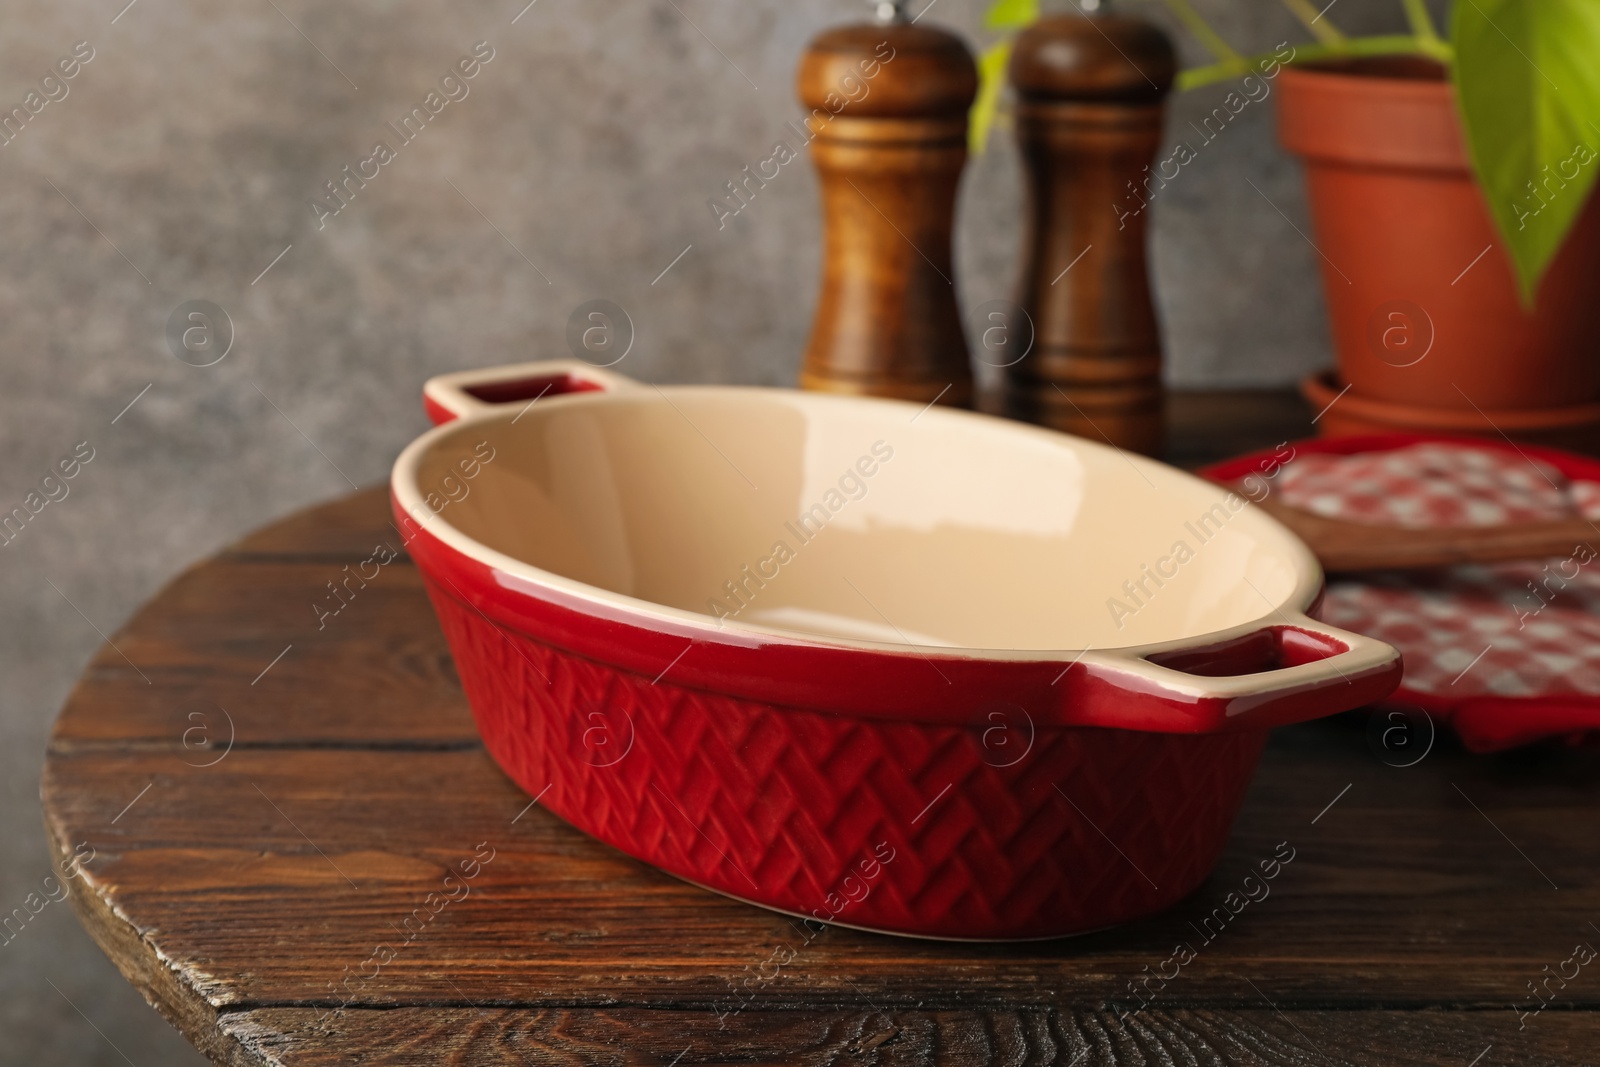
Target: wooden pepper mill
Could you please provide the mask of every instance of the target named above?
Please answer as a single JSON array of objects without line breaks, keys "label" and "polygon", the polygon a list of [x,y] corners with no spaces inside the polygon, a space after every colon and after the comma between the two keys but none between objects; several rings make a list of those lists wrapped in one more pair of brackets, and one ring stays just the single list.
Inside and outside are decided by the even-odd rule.
[{"label": "wooden pepper mill", "polygon": [[966,44],[948,31],[906,21],[899,3],[879,3],[879,22],[831,28],[811,42],[798,70],[798,97],[811,112],[806,122],[812,158],[820,177],[825,237],[821,294],[800,380],[801,388],[971,406],[973,393],[971,369],[953,282],[951,238],[957,184],[966,159],[967,114],[976,92],[976,67]]},{"label": "wooden pepper mill", "polygon": [[1164,429],[1161,343],[1149,285],[1146,254],[1147,203],[1167,180],[1151,168],[1162,131],[1164,101],[1175,76],[1176,58],[1170,41],[1156,26],[1128,15],[1096,14],[1044,18],[1018,36],[1008,72],[1017,94],[1016,129],[1024,165],[1028,207],[1019,303],[1033,319],[1036,346],[1030,355],[1005,370],[1003,406],[1008,415],[1151,455],[1161,450]]}]

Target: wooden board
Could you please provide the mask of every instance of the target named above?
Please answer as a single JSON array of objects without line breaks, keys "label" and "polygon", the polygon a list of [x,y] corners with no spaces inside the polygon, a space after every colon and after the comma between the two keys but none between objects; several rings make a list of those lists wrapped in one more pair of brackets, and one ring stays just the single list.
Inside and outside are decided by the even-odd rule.
[{"label": "wooden board", "polygon": [[[1600,947],[1600,854],[1593,815],[1600,803],[1600,754],[1555,748],[1479,758],[1440,740],[1415,767],[1392,768],[1373,755],[1364,714],[1277,733],[1216,873],[1190,900],[1147,922],[1072,940],[1008,946],[916,942],[833,928],[811,937],[789,920],[685,885],[571,829],[518,792],[483,753],[413,566],[391,563],[335,618],[317,619],[326,584],[392,534],[383,492],[375,489],[285,520],[176,578],[101,649],[62,713],[46,759],[46,825],[59,856],[94,850],[72,899],[87,927],[131,982],[216,1062],[235,1064],[853,1063],[1561,1064],[1600,1063],[1600,961],[1577,972],[1538,1015],[1527,983],[1546,981],[1583,941]],[[1266,895],[1218,925],[1214,911],[1282,841],[1296,852]],[[492,848],[465,896],[432,913],[423,904],[448,871]],[[1166,968],[1180,940],[1196,951],[1142,1010],[1132,984]],[[1287,423],[1294,409],[1256,405],[1231,421],[1259,428]],[[1257,438],[1214,443],[1231,451],[1266,442]]]}]

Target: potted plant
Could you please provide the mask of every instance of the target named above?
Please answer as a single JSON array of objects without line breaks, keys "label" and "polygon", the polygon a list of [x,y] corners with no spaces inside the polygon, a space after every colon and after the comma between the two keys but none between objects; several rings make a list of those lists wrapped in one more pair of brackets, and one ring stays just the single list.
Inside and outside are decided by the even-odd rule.
[{"label": "potted plant", "polygon": [[[1338,361],[1337,374],[1317,375],[1303,384],[1324,433],[1418,430],[1511,436],[1594,450],[1600,442],[1600,211],[1589,196],[1600,168],[1600,5],[1590,0],[1460,0],[1452,10],[1448,38],[1438,33],[1423,0],[1398,0],[1408,32],[1349,38],[1307,0],[1282,0],[1315,38],[1296,47],[1277,84],[1279,141],[1305,161],[1313,228]],[[1162,0],[1216,61],[1179,75],[1179,89],[1260,76],[1262,59],[1239,54],[1211,29],[1185,0]],[[1004,38],[980,57],[982,83],[972,123],[976,140],[988,137],[1011,45]],[[996,0],[988,11],[988,27],[1009,33],[1039,19],[1039,0]]]}]

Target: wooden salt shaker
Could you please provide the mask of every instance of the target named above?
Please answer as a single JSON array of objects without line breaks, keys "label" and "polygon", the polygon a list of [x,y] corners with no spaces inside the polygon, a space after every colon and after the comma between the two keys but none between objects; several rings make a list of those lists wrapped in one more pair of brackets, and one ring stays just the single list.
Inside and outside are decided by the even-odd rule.
[{"label": "wooden salt shaker", "polygon": [[800,379],[801,388],[972,406],[972,377],[953,280],[951,237],[957,184],[966,159],[967,114],[976,92],[976,66],[962,39],[942,29],[906,21],[900,3],[878,3],[879,22],[834,27],[812,41],[798,67],[798,95],[810,112],[806,124],[812,158],[820,177],[825,239],[821,293]]},{"label": "wooden salt shaker", "polygon": [[1017,94],[1016,128],[1025,170],[1028,207],[1019,303],[1034,321],[1034,352],[1005,371],[1003,408],[1012,416],[1151,455],[1160,450],[1164,434],[1161,342],[1149,285],[1146,252],[1147,202],[1164,181],[1151,170],[1161,134],[1165,99],[1177,70],[1171,41],[1156,26],[1135,17],[1110,14],[1046,17],[1018,36],[1008,72]]}]

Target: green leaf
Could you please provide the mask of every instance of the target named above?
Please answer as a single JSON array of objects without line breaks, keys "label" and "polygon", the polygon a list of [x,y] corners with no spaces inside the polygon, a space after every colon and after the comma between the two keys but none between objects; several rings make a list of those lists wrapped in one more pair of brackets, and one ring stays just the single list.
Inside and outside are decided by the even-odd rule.
[{"label": "green leaf", "polygon": [[1003,41],[983,51],[978,58],[979,89],[969,114],[969,152],[980,156],[985,150],[998,110],[1001,94],[1004,87],[1006,70],[1012,47],[1011,42]]},{"label": "green leaf", "polygon": [[1031,24],[1039,18],[1039,0],[994,0],[986,13],[984,23],[985,27],[992,30],[1007,30],[1021,28]]},{"label": "green leaf", "polygon": [[1573,224],[1600,173],[1600,131],[1589,119],[1600,116],[1600,4],[1592,0],[1463,0],[1454,6],[1452,36],[1455,53],[1454,80],[1472,165],[1515,269],[1523,302],[1531,306],[1539,282]]}]

